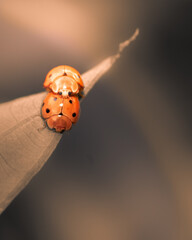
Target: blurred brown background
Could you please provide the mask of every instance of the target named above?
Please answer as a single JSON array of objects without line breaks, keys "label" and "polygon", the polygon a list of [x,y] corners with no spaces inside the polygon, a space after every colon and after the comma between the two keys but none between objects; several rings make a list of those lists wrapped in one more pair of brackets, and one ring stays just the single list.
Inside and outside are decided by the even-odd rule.
[{"label": "blurred brown background", "polygon": [[0,217],[0,240],[7,240],[49,240],[53,239],[60,240],[185,240],[192,240],[192,194],[191,107],[192,76],[191,71],[192,42],[191,25],[191,0],[169,0],[147,1],[119,0],[88,1],[38,0],[29,1],[19,0],[0,0],[0,40],[1,58],[0,62],[1,80],[0,88],[1,102],[42,91],[42,85],[46,74],[52,67],[62,64],[71,65],[83,73],[104,58],[115,53],[119,42],[124,41],[139,27],[140,35],[123,54],[111,71],[97,84],[82,104],[81,118],[71,132],[64,135],[56,150],[42,170],[12,203]]}]

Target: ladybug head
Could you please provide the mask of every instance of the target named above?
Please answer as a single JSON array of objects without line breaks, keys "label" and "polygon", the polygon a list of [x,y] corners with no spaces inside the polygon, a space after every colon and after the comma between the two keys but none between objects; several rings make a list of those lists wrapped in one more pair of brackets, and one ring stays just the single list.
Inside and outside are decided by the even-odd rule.
[{"label": "ladybug head", "polygon": [[61,132],[61,133],[66,130],[70,130],[72,126],[72,123],[68,117],[61,115],[54,115],[52,116],[46,120],[47,125],[50,129],[54,129],[57,132]]}]

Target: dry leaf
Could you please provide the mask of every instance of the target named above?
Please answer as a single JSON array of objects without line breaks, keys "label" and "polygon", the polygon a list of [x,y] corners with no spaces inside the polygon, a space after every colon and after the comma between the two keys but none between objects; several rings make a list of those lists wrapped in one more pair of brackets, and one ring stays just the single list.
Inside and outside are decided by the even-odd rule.
[{"label": "dry leaf", "polygon": [[[41,116],[41,109],[42,103],[47,93],[44,92],[20,98],[0,105],[1,118],[0,131],[0,200],[0,214],[7,206],[26,185],[36,173],[40,170],[54,150],[62,136],[61,134],[51,131],[46,127],[44,126],[44,122]],[[117,54],[106,59],[96,66],[82,75],[85,86],[85,96],[89,91],[102,75],[110,69],[114,63],[120,56],[120,52],[134,40],[138,34],[138,28],[133,36],[128,40],[119,45],[119,50]]]}]

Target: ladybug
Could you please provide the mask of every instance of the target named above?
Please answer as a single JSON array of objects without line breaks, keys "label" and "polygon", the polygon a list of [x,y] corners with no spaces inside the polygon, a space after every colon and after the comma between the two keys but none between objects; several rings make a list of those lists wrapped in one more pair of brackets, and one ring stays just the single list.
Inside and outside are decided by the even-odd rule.
[{"label": "ladybug", "polygon": [[84,88],[84,85],[80,74],[77,70],[72,67],[65,65],[60,65],[62,66],[58,66],[49,71],[45,79],[44,84],[44,88],[45,88],[54,93],[59,94],[66,98],[69,96],[73,95],[77,95],[81,96],[83,95],[82,92]]},{"label": "ladybug", "polygon": [[79,101],[78,96],[70,96],[67,98],[62,97],[61,95],[51,92],[47,94],[47,95],[43,102],[42,109],[42,116],[45,120],[47,125],[49,128],[61,133],[66,130],[70,130],[72,126],[72,124],[77,122],[80,114],[80,105]]}]

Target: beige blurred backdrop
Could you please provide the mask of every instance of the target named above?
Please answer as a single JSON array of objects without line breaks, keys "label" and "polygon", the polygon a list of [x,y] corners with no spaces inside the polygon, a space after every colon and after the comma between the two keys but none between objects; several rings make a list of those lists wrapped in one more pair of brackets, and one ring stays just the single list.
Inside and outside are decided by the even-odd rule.
[{"label": "beige blurred backdrop", "polygon": [[30,1],[18,0],[0,0],[0,46],[1,54],[0,67],[1,77],[0,86],[1,102],[43,91],[42,85],[46,74],[52,67],[63,64],[71,65],[83,73],[106,57],[115,53],[120,42],[126,40],[139,26],[140,34],[137,40],[127,49],[114,67],[94,88],[82,104],[81,117],[78,123],[69,133],[65,133],[59,145],[45,166],[0,217],[0,240],[43,240],[130,240],[192,240],[192,194],[191,107],[192,76],[191,71],[191,1],[171,0],[144,1],[122,0],[87,1],[37,0]]}]

